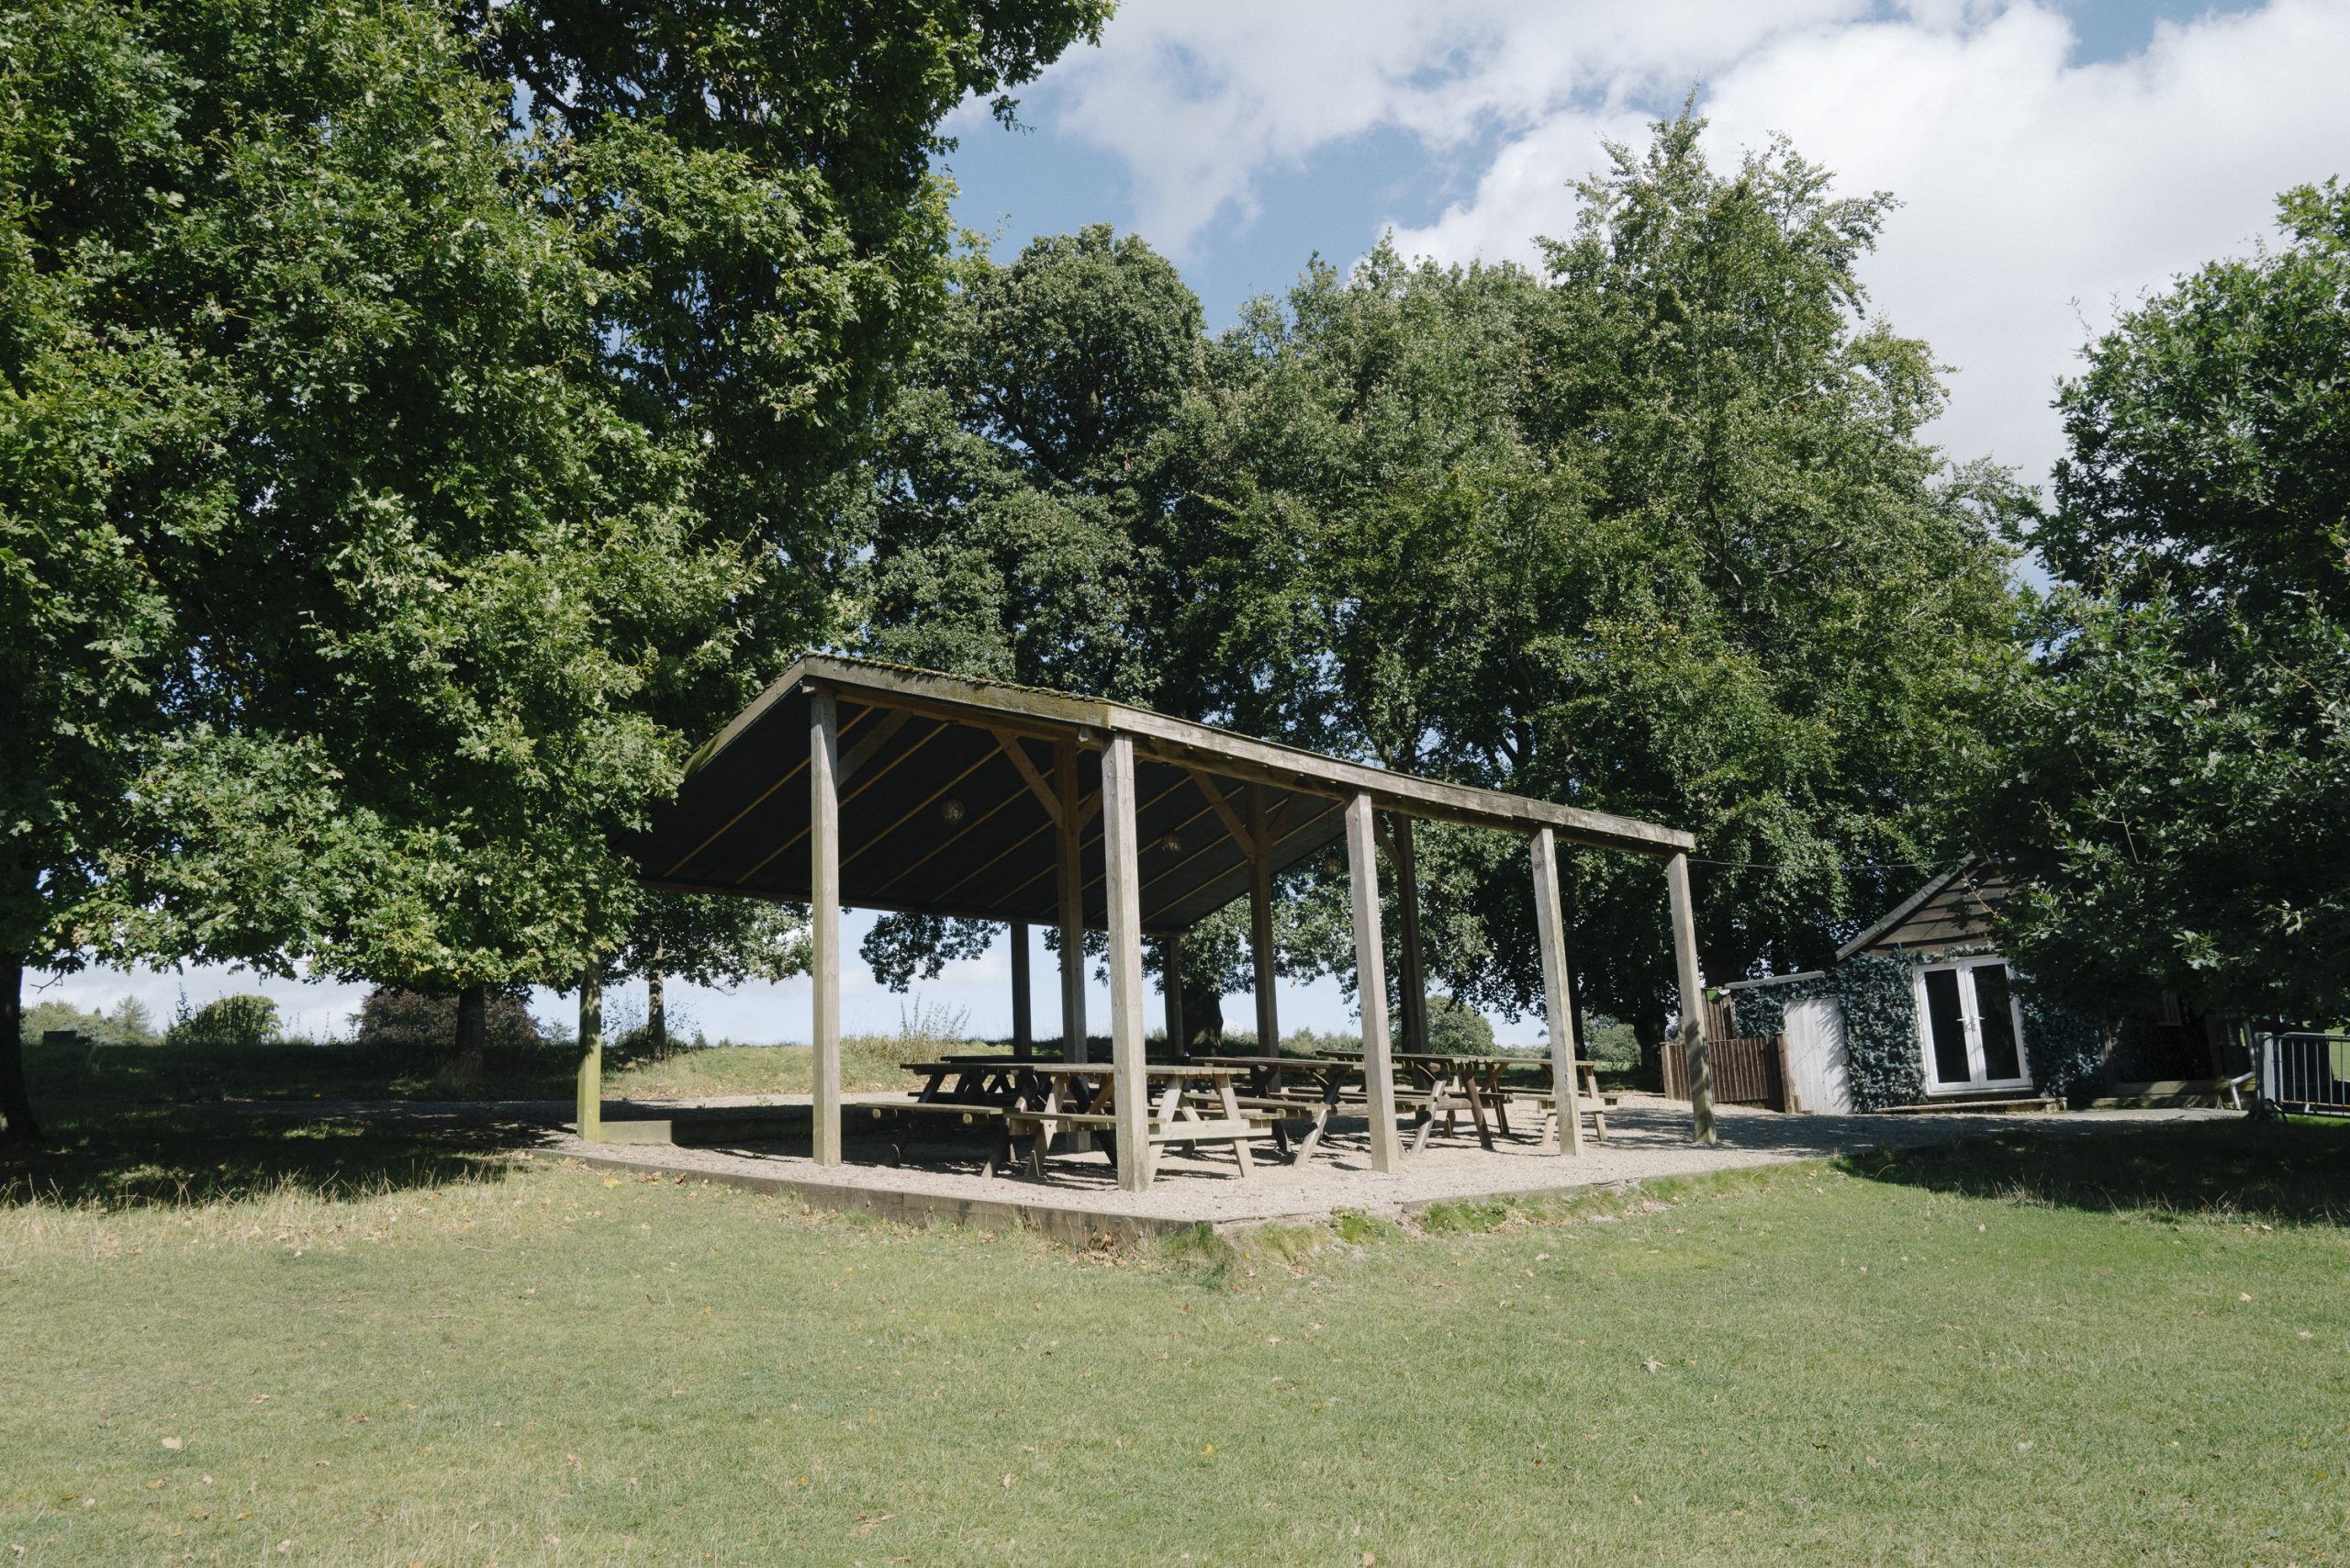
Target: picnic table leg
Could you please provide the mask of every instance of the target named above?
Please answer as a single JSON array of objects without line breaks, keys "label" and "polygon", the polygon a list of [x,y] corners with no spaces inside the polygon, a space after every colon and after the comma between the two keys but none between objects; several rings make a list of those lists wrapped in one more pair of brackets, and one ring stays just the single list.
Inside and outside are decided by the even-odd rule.
[{"label": "picnic table leg", "polygon": [[1516,1136],[1510,1126],[1507,1114],[1507,1097],[1502,1091],[1500,1083],[1502,1069],[1495,1068],[1489,1070],[1485,1084],[1486,1092],[1494,1099],[1493,1109],[1497,1131],[1504,1137],[1515,1139]]},{"label": "picnic table leg", "polygon": [[1334,1074],[1324,1085],[1321,1104],[1311,1120],[1309,1131],[1292,1155],[1292,1164],[1304,1164],[1309,1159],[1324,1135],[1339,1100],[1340,1083]]},{"label": "picnic table leg", "polygon": [[1486,1152],[1492,1152],[1494,1148],[1485,1109],[1474,1074],[1463,1074],[1463,1085],[1481,1145]]},{"label": "picnic table leg", "polygon": [[[1170,1125],[1176,1120],[1182,1090],[1182,1081],[1179,1079],[1171,1082],[1160,1098],[1156,1117],[1161,1126]],[[1142,1145],[1140,1157],[1145,1170],[1145,1185],[1155,1180],[1158,1169],[1159,1146],[1146,1137]]]},{"label": "picnic table leg", "polygon": [[[1237,1121],[1241,1119],[1235,1092],[1229,1081],[1218,1079],[1217,1088],[1222,1108],[1227,1120]],[[1253,1158],[1248,1137],[1244,1135],[1234,1138],[1233,1144],[1241,1175],[1245,1178],[1252,1177],[1254,1171]]]}]

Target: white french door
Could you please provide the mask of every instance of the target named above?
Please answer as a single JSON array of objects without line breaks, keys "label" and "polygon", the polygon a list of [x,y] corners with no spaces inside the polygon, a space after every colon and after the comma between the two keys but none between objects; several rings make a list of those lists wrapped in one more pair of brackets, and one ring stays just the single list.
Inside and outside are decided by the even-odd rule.
[{"label": "white french door", "polygon": [[1915,972],[1916,998],[1928,1092],[2030,1087],[2030,1070],[2023,1048],[2022,1016],[2004,959],[1993,958],[1925,967]]}]

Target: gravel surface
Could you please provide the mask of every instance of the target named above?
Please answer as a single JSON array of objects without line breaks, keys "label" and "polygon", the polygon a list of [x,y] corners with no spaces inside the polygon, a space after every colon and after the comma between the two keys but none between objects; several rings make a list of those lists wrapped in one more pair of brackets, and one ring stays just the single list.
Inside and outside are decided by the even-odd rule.
[{"label": "gravel surface", "polygon": [[888,1165],[892,1135],[853,1110],[846,1117],[847,1164],[825,1170],[806,1156],[804,1140],[722,1148],[586,1144],[565,1133],[543,1145],[551,1152],[585,1154],[666,1170],[780,1178],[814,1188],[849,1187],[953,1199],[1021,1203],[1102,1215],[1216,1223],[1322,1217],[1340,1209],[1390,1215],[1430,1202],[1491,1195],[1564,1192],[1634,1180],[1830,1156],[1880,1145],[1914,1146],[2018,1129],[2050,1137],[2086,1137],[2156,1123],[2236,1114],[2210,1110],[2120,1111],[2022,1115],[1968,1114],[1824,1116],[1726,1108],[1718,1112],[1716,1148],[1690,1144],[1686,1106],[1647,1096],[1629,1096],[1610,1114],[1607,1142],[1586,1141],[1581,1158],[1547,1156],[1501,1138],[1488,1154],[1471,1135],[1435,1138],[1399,1172],[1382,1174],[1370,1170],[1361,1120],[1340,1121],[1307,1165],[1292,1166],[1261,1144],[1254,1178],[1242,1179],[1228,1148],[1204,1149],[1195,1158],[1168,1148],[1150,1192],[1123,1193],[1101,1154],[1056,1156],[1042,1181],[1020,1171],[984,1174],[985,1148],[976,1132],[960,1137],[929,1128],[903,1148],[903,1166]]}]

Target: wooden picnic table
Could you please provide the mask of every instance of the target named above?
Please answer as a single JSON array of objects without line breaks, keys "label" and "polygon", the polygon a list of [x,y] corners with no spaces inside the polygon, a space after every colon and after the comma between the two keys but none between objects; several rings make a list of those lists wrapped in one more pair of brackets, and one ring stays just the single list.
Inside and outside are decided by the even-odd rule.
[{"label": "wooden picnic table", "polygon": [[[1314,1057],[1211,1056],[1192,1058],[1194,1062],[1239,1070],[1248,1074],[1248,1082],[1237,1102],[1243,1109],[1271,1111],[1296,1110],[1312,1126],[1293,1148],[1281,1119],[1271,1123],[1276,1145],[1295,1163],[1304,1164],[1319,1144],[1351,1078],[1359,1082],[1362,1070],[1360,1061],[1317,1055]],[[1292,1073],[1313,1080],[1313,1092],[1305,1096],[1290,1092],[1282,1080]]]},{"label": "wooden picnic table", "polygon": [[[904,1070],[923,1075],[925,1081],[909,1105],[986,1109],[1001,1118],[1008,1139],[1024,1133],[1030,1137],[1029,1164],[1040,1177],[1054,1139],[1065,1130],[1114,1128],[1115,1074],[1113,1062],[1075,1062],[997,1056],[965,1056],[900,1064]],[[1230,1143],[1243,1176],[1254,1174],[1250,1140],[1269,1134],[1239,1108],[1234,1083],[1243,1074],[1237,1069],[1194,1064],[1145,1063],[1141,1070],[1146,1090],[1145,1159],[1155,1163],[1155,1148],[1169,1144]],[[1201,1115],[1202,1106],[1189,1091],[1203,1091],[1214,1117]],[[1114,1166],[1116,1156],[1113,1141],[1103,1148]]]},{"label": "wooden picnic table", "polygon": [[[1528,1097],[1550,1105],[1542,1140],[1555,1137],[1555,1118],[1561,1114],[1549,1085],[1512,1090],[1502,1084],[1503,1076],[1514,1068],[1550,1071],[1550,1059],[1541,1056],[1473,1056],[1398,1051],[1390,1059],[1420,1088],[1426,1098],[1417,1107],[1412,1153],[1421,1153],[1440,1114],[1449,1137],[1461,1110],[1469,1111],[1483,1148],[1493,1151],[1494,1128],[1514,1140],[1517,1136],[1508,1124],[1507,1106],[1513,1095]],[[1572,1065],[1585,1077],[1581,1098],[1588,1100],[1597,1138],[1606,1141],[1606,1122],[1594,1064],[1580,1059]],[[1357,1052],[1317,1053],[1339,1060],[1360,1060]]]}]

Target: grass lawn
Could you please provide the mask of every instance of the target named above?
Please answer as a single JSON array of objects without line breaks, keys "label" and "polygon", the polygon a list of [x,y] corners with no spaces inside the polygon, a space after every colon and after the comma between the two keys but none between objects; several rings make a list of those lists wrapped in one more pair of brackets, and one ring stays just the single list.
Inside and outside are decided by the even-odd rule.
[{"label": "grass lawn", "polygon": [[[2015,1131],[1956,1150],[1751,1173],[1536,1213],[1444,1211],[1410,1237],[1371,1223],[1084,1258],[1024,1237],[923,1233],[804,1214],[774,1198],[317,1128],[241,1133],[175,1122],[185,1202],[113,1204],[83,1155],[70,1199],[1,1205],[0,1562],[1134,1562],[2316,1563],[2342,1558],[2350,1487],[2350,1137],[2333,1128],[2180,1126],[2060,1146]],[[332,1172],[364,1175],[373,1193],[336,1196]]]},{"label": "grass lawn", "polygon": [[[39,1110],[59,1103],[78,1108],[255,1100],[571,1099],[578,1054],[567,1045],[524,1052],[494,1051],[479,1082],[455,1090],[435,1070],[438,1064],[349,1042],[274,1041],[243,1047],[214,1046],[200,1050],[160,1045],[106,1045],[96,1049],[27,1043],[28,1088]],[[678,1047],[663,1060],[609,1057],[604,1078],[608,1098],[662,1098],[808,1092],[812,1051],[808,1046]],[[1007,1043],[876,1035],[843,1039],[844,1086],[852,1089],[903,1088],[911,1081],[898,1064],[944,1051],[1009,1050]]]}]

